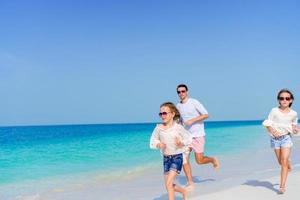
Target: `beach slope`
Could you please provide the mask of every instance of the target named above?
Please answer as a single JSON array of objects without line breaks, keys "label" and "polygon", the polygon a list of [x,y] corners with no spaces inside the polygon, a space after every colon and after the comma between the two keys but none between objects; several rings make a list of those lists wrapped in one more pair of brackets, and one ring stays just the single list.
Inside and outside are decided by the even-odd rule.
[{"label": "beach slope", "polygon": [[244,183],[240,185],[220,191],[213,193],[206,194],[195,197],[189,198],[191,200],[238,200],[242,199],[245,200],[269,200],[283,199],[294,200],[299,199],[300,179],[300,171],[299,170],[290,173],[288,179],[286,191],[283,195],[278,193],[279,184],[278,186],[279,180],[279,176],[271,177],[273,178],[261,179],[262,180],[256,179],[248,180]]}]

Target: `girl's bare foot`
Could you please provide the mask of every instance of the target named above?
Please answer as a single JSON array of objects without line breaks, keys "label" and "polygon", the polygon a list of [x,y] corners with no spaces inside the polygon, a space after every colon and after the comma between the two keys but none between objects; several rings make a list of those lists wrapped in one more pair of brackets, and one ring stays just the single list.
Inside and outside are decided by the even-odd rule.
[{"label": "girl's bare foot", "polygon": [[278,192],[280,193],[278,194],[284,194],[286,190],[285,191],[285,187],[280,187]]},{"label": "girl's bare foot", "polygon": [[187,200],[187,193],[188,193],[187,189],[184,188],[184,191],[182,192],[183,200]]}]

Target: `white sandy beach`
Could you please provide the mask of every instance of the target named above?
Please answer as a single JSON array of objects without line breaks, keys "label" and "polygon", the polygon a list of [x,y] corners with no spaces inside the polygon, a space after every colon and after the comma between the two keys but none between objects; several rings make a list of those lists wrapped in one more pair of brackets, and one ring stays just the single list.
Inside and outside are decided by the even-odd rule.
[{"label": "white sandy beach", "polygon": [[192,200],[221,200],[219,199],[228,200],[241,200],[239,199],[248,200],[266,200],[283,199],[294,200],[299,199],[300,179],[300,172],[298,169],[297,171],[290,173],[288,178],[287,187],[287,191],[283,194],[279,194],[277,193],[279,185],[278,186],[279,180],[279,176],[274,177],[266,179],[256,179],[250,180],[241,185],[217,192],[199,196],[198,197],[190,198]]},{"label": "white sandy beach", "polygon": [[[294,164],[293,172],[289,173],[287,184],[286,193],[282,195],[278,194],[278,190],[280,179],[279,175],[280,171],[279,167],[275,165],[271,168],[260,170],[256,167],[257,171],[249,173],[247,171],[232,169],[236,172],[236,176],[227,176],[227,173],[233,173],[220,169],[219,173],[214,173],[210,166],[204,166],[198,167],[194,166],[195,169],[193,178],[195,182],[195,191],[189,195],[189,200],[248,200],[254,200],[283,199],[294,200],[298,199],[298,189],[300,189],[300,164]],[[130,178],[123,179],[113,183],[99,184],[98,183],[82,186],[60,189],[47,194],[42,194],[37,198],[31,198],[35,200],[45,199],[50,200],[80,200],[84,199],[91,200],[101,199],[118,200],[167,200],[167,195],[163,183],[162,177],[158,170],[161,169],[157,169],[144,176],[134,175]],[[177,183],[181,185],[185,184],[185,178],[182,173],[177,179]],[[176,200],[182,199],[180,195],[176,194]],[[239,166],[247,165],[250,163],[243,162]],[[233,166],[238,163],[233,162]],[[271,155],[269,160],[272,160]],[[271,164],[276,164],[275,162]]]},{"label": "white sandy beach", "polygon": [[[279,180],[279,176],[275,176],[268,178],[257,178],[262,175],[257,173],[256,177],[252,175],[239,179],[244,183],[233,186],[228,185],[232,182],[237,183],[232,179],[227,179],[218,184],[210,183],[216,185],[216,191],[205,192],[205,187],[203,188],[201,184],[197,185],[196,186],[194,194],[190,194],[189,200],[242,200],[274,200],[278,199],[283,200],[294,200],[299,199],[300,177],[300,166],[297,166],[289,175],[287,185],[287,190],[285,194],[278,194]],[[130,187],[133,185],[130,185],[125,188],[119,188],[120,185],[109,185],[107,190],[104,194],[102,188],[100,190],[93,186],[88,189],[83,191],[78,187],[77,190],[67,191],[57,191],[53,193],[50,196],[41,194],[42,195],[32,195],[15,198],[18,200],[40,200],[49,199],[53,200],[64,199],[72,199],[81,200],[85,199],[89,200],[104,199],[116,199],[122,200],[129,199],[138,200],[142,199],[157,200],[167,200],[167,196],[163,188],[156,184],[154,188],[153,182],[144,183],[141,190],[137,187]],[[220,184],[229,186],[228,188],[224,188],[220,190]],[[179,200],[182,198],[177,194],[175,200]],[[140,184],[142,185],[144,181],[140,180]],[[116,195],[112,195],[113,192]]]}]

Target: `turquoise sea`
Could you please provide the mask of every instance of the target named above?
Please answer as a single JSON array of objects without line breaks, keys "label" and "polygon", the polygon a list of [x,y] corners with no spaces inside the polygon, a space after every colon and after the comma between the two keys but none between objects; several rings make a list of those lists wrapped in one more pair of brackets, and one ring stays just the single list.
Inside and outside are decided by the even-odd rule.
[{"label": "turquoise sea", "polygon": [[[23,195],[29,191],[40,193],[36,188],[24,188],[24,185],[39,183],[40,189],[38,190],[48,189],[53,182],[48,180],[70,180],[75,177],[87,178],[97,175],[99,181],[105,180],[113,175],[120,174],[125,176],[130,172],[141,171],[161,164],[161,158],[158,151],[149,149],[149,139],[156,123],[143,123],[141,124],[117,124],[83,125],[47,126],[0,127],[0,196],[12,199],[19,195]],[[225,156],[250,151],[261,148],[268,148],[268,137],[264,129],[261,125],[261,121],[223,121],[218,122],[206,122],[206,153],[210,155]],[[45,183],[45,186],[41,186],[40,183]]]}]

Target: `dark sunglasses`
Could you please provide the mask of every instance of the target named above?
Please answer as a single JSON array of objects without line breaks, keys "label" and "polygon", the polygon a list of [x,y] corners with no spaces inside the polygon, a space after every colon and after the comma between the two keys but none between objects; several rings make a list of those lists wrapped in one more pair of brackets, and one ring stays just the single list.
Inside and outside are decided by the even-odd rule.
[{"label": "dark sunglasses", "polygon": [[291,99],[291,97],[279,97],[278,99],[281,101],[286,100],[286,101],[290,101]]},{"label": "dark sunglasses", "polygon": [[159,115],[160,117],[164,115],[164,116],[168,114],[168,112],[160,112]]},{"label": "dark sunglasses", "polygon": [[178,94],[182,93],[186,93],[186,90],[181,90],[177,91]]}]

